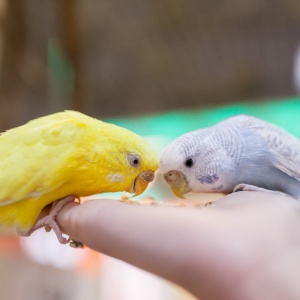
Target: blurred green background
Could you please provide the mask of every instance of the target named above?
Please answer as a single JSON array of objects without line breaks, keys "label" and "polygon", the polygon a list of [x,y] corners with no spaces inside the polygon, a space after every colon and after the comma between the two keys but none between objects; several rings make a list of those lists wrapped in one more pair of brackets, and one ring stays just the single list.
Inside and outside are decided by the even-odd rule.
[{"label": "blurred green background", "polygon": [[[300,0],[275,0],[271,1],[251,0],[126,0],[0,0],[0,131],[19,125],[33,118],[67,109],[78,110],[97,118],[123,126],[147,138],[159,151],[170,141],[185,132],[212,125],[229,116],[242,113],[253,115],[277,124],[300,137],[300,6]],[[1,297],[6,300],[75,299],[133,300],[138,299],[172,300],[193,299],[191,295],[162,280],[87,249],[80,252],[59,245],[53,236],[42,231],[33,236],[25,239],[5,237],[0,239],[0,277]],[[159,177],[145,194],[163,199],[173,197],[166,185]]]},{"label": "blurred green background", "polygon": [[127,117],[123,117],[106,119],[107,121],[127,128],[136,132],[141,135],[149,136],[156,135],[164,137],[165,141],[169,142],[185,132],[195,130],[199,128],[211,126],[224,119],[237,114],[249,114],[276,124],[284,128],[291,133],[300,137],[300,97],[286,98],[273,100],[269,99],[262,99],[258,102],[246,102],[232,103],[209,108],[187,109],[175,110],[163,113],[158,113],[154,115],[144,116],[137,116],[133,118]]}]

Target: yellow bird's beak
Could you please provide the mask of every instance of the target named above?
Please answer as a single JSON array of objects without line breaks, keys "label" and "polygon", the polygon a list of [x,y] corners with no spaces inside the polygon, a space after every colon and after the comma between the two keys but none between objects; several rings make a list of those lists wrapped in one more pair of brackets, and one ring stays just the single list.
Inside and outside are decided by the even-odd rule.
[{"label": "yellow bird's beak", "polygon": [[187,181],[185,177],[181,172],[177,171],[170,171],[164,174],[163,173],[164,178],[169,185],[172,191],[177,197],[185,199],[186,198],[182,195],[189,192],[191,190],[189,189]]},{"label": "yellow bird's beak", "polygon": [[135,179],[131,185],[126,191],[130,193],[134,193],[134,195],[133,197],[137,196],[141,194],[145,191],[148,186],[149,183],[153,181],[155,176],[153,171],[145,171],[141,173],[140,173],[136,179]]}]

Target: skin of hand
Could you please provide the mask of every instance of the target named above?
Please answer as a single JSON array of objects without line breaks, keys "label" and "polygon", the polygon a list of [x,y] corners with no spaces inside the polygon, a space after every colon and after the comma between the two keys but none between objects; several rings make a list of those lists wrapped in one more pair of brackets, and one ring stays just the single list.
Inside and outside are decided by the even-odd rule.
[{"label": "skin of hand", "polygon": [[298,201],[286,196],[259,192],[238,192],[226,196],[217,201],[211,206],[198,208],[130,205],[107,199],[100,201],[92,200],[80,205],[73,203],[67,204],[59,214],[57,220],[62,229],[72,237],[81,241],[87,246],[100,252],[124,261],[169,280],[183,287],[202,300],[211,299],[233,300],[272,299],[300,299],[300,205]]}]

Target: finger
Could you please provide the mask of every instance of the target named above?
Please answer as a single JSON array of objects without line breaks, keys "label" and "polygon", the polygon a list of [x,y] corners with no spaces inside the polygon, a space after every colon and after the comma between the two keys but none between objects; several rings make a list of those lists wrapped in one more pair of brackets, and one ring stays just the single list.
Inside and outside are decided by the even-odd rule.
[{"label": "finger", "polygon": [[[62,229],[73,238],[82,242],[87,246],[110,256],[115,257],[177,283],[188,289],[193,286],[198,286],[199,274],[195,275],[199,258],[199,251],[207,265],[207,255],[211,255],[211,251],[206,247],[211,244],[206,242],[210,235],[207,229],[208,216],[203,212],[197,209],[150,206],[130,205],[102,199],[100,200],[93,200],[80,205],[68,204],[59,214],[57,219]],[[199,230],[199,212],[202,216],[200,219],[203,224],[202,229]]]}]

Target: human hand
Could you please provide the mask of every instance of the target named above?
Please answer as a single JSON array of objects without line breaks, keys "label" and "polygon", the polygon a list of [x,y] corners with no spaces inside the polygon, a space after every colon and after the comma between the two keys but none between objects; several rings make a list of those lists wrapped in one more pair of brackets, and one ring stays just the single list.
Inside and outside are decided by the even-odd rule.
[{"label": "human hand", "polygon": [[89,201],[81,205],[69,204],[60,212],[57,219],[62,229],[73,238],[79,240],[89,247],[105,254],[122,260],[174,282],[180,285],[201,299],[243,300],[258,299],[300,299],[300,203],[292,198],[268,193],[250,192],[238,192],[224,197],[211,206],[200,208],[129,205],[112,200],[105,199]]}]

